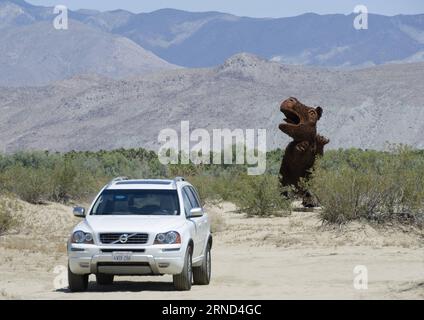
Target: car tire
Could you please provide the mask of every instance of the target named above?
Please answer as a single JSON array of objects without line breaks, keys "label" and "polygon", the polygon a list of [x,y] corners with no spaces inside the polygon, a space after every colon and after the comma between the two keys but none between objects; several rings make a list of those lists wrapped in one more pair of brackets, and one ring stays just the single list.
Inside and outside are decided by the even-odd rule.
[{"label": "car tire", "polygon": [[69,290],[72,292],[82,292],[87,290],[88,284],[88,279],[89,275],[88,274],[82,275],[75,274],[73,273],[68,264],[68,282]]},{"label": "car tire", "polygon": [[193,267],[193,274],[194,284],[197,285],[207,285],[210,283],[211,273],[211,248],[209,242],[206,248],[204,258],[202,262],[202,265],[198,267]]},{"label": "car tire", "polygon": [[183,291],[187,291],[191,289],[192,284],[193,280],[192,263],[192,248],[189,246],[187,249],[185,256],[185,261],[183,269],[181,273],[176,275],[173,275],[173,283],[176,290]]},{"label": "car tire", "polygon": [[114,275],[98,273],[97,275],[96,273],[96,281],[97,285],[112,285],[114,280]]}]

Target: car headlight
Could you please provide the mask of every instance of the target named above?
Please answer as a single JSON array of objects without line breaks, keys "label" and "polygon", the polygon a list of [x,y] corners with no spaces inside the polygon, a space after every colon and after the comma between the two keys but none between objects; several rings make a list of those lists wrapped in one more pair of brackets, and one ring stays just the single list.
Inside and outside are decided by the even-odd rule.
[{"label": "car headlight", "polygon": [[179,233],[175,231],[169,231],[171,232],[157,234],[156,238],[155,239],[154,244],[180,244],[181,242],[181,237]]},{"label": "car headlight", "polygon": [[76,243],[83,244],[81,243],[89,244],[93,244],[93,237],[91,233],[86,233],[82,231],[77,231],[73,233],[72,238],[72,243]]}]

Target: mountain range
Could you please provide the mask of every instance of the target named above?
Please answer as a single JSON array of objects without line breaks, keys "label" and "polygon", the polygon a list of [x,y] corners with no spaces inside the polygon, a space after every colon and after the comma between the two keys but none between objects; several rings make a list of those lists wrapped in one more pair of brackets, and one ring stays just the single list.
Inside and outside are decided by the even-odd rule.
[{"label": "mountain range", "polygon": [[181,121],[189,120],[191,129],[204,128],[210,131],[223,128],[267,129],[267,149],[285,146],[289,140],[277,127],[284,117],[279,110],[280,101],[294,95],[307,105],[320,105],[324,111],[323,116],[318,125],[318,131],[332,140],[327,148],[354,147],[384,149],[387,142],[407,144],[424,149],[424,63],[397,64],[352,70],[339,70],[305,66],[285,65],[244,53],[231,57],[219,66],[209,68],[165,70],[122,80],[117,80],[94,75],[80,75],[42,87],[0,88],[0,149],[9,152],[20,150],[41,149],[61,151],[110,149],[124,147],[143,147],[155,150],[159,148],[158,135],[161,129],[170,128],[179,130]]},{"label": "mountain range", "polygon": [[369,16],[369,30],[354,30],[353,24],[354,15],[326,15],[308,14],[282,19],[240,17],[218,12],[195,13],[169,9],[137,14],[122,10],[103,12],[91,10],[69,11],[69,30],[56,30],[53,26],[53,8],[32,5],[22,0],[0,0],[0,150],[11,152],[19,150],[40,149],[59,151],[110,149],[124,147],[143,147],[155,150],[159,147],[158,136],[161,129],[170,128],[179,130],[181,121],[188,120],[192,129],[267,129],[267,149],[286,146],[289,138],[277,129],[284,116],[279,111],[280,101],[293,95],[308,105],[320,105],[325,111],[319,123],[319,132],[330,138],[329,148],[352,147],[383,149],[388,143],[403,143],[424,149],[424,15]]},{"label": "mountain range", "polygon": [[180,68],[165,61],[149,51],[143,48],[128,38],[102,31],[98,28],[94,28],[77,20],[69,19],[69,30],[56,30],[53,26],[53,9],[32,6],[22,1],[0,1],[0,86],[36,86],[45,85],[54,81],[64,79],[82,73],[91,73],[116,78],[121,78],[165,69]]},{"label": "mountain range", "polygon": [[235,54],[245,52],[285,64],[295,64],[330,67],[354,68],[393,63],[424,61],[424,14],[388,16],[370,14],[368,19],[369,29],[357,31],[353,26],[355,14],[346,15],[338,14],[321,15],[310,13],[288,18],[257,18],[241,17],[221,12],[189,12],[171,9],[164,9],[148,13],[133,13],[122,10],[103,12],[92,10],[69,11],[69,30],[57,30],[53,29],[53,8],[32,5],[22,0],[0,0],[0,86],[22,86],[43,85],[83,73],[94,73],[118,79],[160,70],[183,67],[194,68],[218,66]]}]

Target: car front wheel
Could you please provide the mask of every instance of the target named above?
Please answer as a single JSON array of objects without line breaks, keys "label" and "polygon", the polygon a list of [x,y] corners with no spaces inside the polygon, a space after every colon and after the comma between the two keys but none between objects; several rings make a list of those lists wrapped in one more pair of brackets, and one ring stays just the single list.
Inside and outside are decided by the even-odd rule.
[{"label": "car front wheel", "polygon": [[183,269],[181,273],[176,275],[173,275],[173,283],[175,288],[180,291],[187,291],[191,289],[193,279],[192,264],[192,248],[189,246],[187,249],[185,256],[185,261]]},{"label": "car front wheel", "polygon": [[69,288],[71,292],[79,292],[86,291],[88,286],[88,279],[89,275],[88,274],[84,275],[73,274],[68,264],[68,282]]}]

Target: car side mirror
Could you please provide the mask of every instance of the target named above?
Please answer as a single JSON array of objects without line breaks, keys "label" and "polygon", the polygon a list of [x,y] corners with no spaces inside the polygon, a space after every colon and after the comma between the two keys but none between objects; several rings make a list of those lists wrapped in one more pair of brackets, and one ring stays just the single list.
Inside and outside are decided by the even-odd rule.
[{"label": "car side mirror", "polygon": [[202,208],[192,208],[190,211],[190,218],[202,217],[204,213]]},{"label": "car side mirror", "polygon": [[83,207],[74,207],[73,212],[74,216],[83,218],[84,216],[85,218],[85,208]]}]

